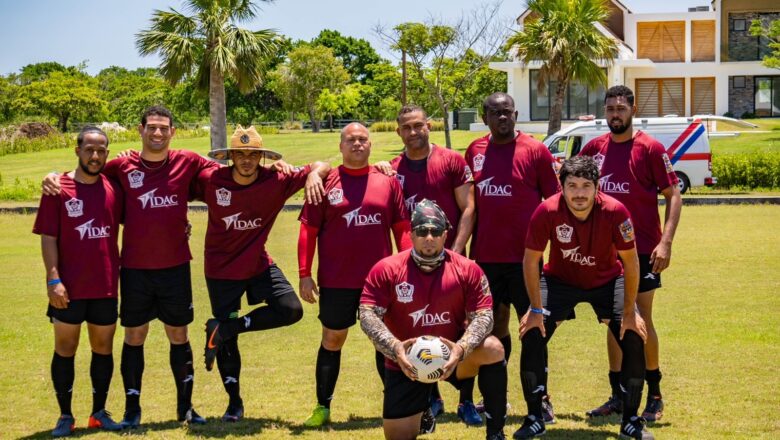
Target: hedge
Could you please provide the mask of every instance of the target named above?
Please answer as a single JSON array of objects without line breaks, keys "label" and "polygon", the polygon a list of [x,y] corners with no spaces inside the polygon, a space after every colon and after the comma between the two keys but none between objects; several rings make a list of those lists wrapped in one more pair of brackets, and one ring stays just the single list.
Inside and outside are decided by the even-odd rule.
[{"label": "hedge", "polygon": [[780,152],[747,153],[720,155],[713,156],[712,163],[712,174],[718,178],[717,187],[724,188],[738,187],[751,189],[760,188],[780,188]]}]

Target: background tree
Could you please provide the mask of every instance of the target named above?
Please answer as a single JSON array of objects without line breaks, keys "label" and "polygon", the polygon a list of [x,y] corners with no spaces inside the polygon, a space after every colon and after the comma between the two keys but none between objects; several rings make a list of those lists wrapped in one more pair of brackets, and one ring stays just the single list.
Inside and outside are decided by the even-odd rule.
[{"label": "background tree", "polygon": [[142,68],[131,71],[121,67],[113,66],[102,70],[95,78],[102,97],[108,103],[108,110],[107,115],[109,120],[118,122],[126,126],[133,126],[137,124],[144,109],[150,106],[167,102],[172,89],[158,73],[157,69],[147,68]]},{"label": "background tree", "polygon": [[448,112],[453,109],[467,85],[472,81],[475,74],[500,52],[506,37],[509,21],[498,18],[500,2],[482,5],[461,16],[459,20],[452,24],[447,24],[438,19],[432,18],[424,23],[414,23],[410,22],[399,24],[390,31],[378,25],[374,31],[392,50],[405,52],[413,71],[422,82],[430,96],[437,102],[438,112],[444,119],[446,146],[451,147],[450,128],[448,121]]},{"label": "background tree", "polygon": [[173,85],[189,75],[194,75],[195,83],[200,90],[208,90],[211,128],[211,149],[223,148],[227,141],[226,116],[225,79],[232,78],[242,92],[251,92],[262,82],[266,58],[273,54],[278,43],[275,31],[267,29],[252,31],[241,28],[235,24],[256,18],[258,9],[252,0],[186,0],[185,5],[190,15],[185,15],[172,8],[168,11],[154,10],[151,27],[136,34],[136,45],[141,55],[159,54],[161,58],[160,73]]},{"label": "background tree", "polygon": [[770,53],[763,56],[762,64],[767,67],[776,69],[780,69],[780,20],[772,20],[771,22],[757,19],[752,21],[750,29],[750,33],[765,40]]},{"label": "background tree", "polygon": [[367,80],[371,79],[372,71],[368,66],[379,63],[382,59],[368,41],[364,39],[359,39],[349,36],[344,36],[337,31],[326,29],[320,32],[310,43],[314,46],[319,45],[331,48],[335,56],[341,60],[345,68],[349,73],[351,78],[351,82],[358,82],[365,84]]},{"label": "background tree", "polygon": [[564,96],[570,83],[575,80],[589,87],[607,84],[607,77],[602,66],[609,66],[617,53],[616,42],[602,33],[596,28],[595,23],[603,23],[609,16],[609,10],[605,0],[529,0],[527,4],[533,18],[526,19],[523,30],[510,37],[506,44],[508,49],[515,52],[517,57],[527,65],[534,61],[541,61],[537,85],[540,92],[545,88],[548,82],[555,84],[548,126],[548,135],[556,132],[560,129]]},{"label": "background tree", "polygon": [[0,122],[7,122],[13,120],[15,113],[15,109],[13,103],[19,88],[19,87],[7,78],[0,76]]}]

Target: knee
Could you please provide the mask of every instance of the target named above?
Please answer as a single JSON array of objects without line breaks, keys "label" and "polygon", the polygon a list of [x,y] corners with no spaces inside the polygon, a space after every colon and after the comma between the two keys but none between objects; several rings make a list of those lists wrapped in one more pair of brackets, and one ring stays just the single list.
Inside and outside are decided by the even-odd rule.
[{"label": "knee", "polygon": [[346,340],[347,336],[347,331],[337,331],[324,329],[322,337],[322,347],[329,351],[336,351],[341,350]]},{"label": "knee", "polygon": [[71,357],[75,356],[78,346],[78,339],[74,340],[64,340],[60,339],[55,342],[55,351],[59,356],[64,357]]},{"label": "knee", "polygon": [[499,362],[504,360],[505,356],[504,348],[502,344],[499,339],[494,336],[488,336],[483,343],[483,345],[487,357],[486,362],[488,364]]},{"label": "knee", "polygon": [[301,320],[303,316],[303,309],[301,304],[299,301],[294,304],[291,304],[285,307],[284,313],[289,326]]},{"label": "knee", "polygon": [[166,326],[166,333],[171,344],[179,345],[184,344],[188,342],[188,330],[186,326],[178,327],[170,327]]},{"label": "knee", "polygon": [[124,342],[128,345],[135,346],[139,346],[144,344],[147,333],[144,329],[140,328],[126,328]]}]

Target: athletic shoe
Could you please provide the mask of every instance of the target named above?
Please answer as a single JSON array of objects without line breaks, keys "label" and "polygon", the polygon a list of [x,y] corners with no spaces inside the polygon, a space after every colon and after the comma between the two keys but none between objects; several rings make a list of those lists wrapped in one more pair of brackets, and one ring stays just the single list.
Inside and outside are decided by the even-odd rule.
[{"label": "athletic shoe", "polygon": [[523,424],[513,435],[513,439],[519,440],[522,439],[528,439],[545,435],[546,434],[546,430],[544,421],[532,415],[527,415]]},{"label": "athletic shoe", "polygon": [[436,419],[433,414],[430,408],[425,410],[422,414],[420,425],[420,429],[419,434],[427,434],[435,432],[436,423]]},{"label": "athletic shoe", "polygon": [[88,420],[88,428],[100,428],[104,430],[111,431],[118,431],[122,429],[121,425],[113,421],[109,412],[104,409],[96,412],[91,415]]},{"label": "athletic shoe", "polygon": [[178,422],[184,422],[191,425],[204,425],[207,423],[206,419],[201,416],[195,411],[193,407],[191,407],[185,411],[178,411]]},{"label": "athletic shoe", "polygon": [[462,420],[466,425],[471,426],[480,426],[483,422],[482,418],[477,411],[473,402],[467,400],[459,404],[457,410],[457,414],[458,418]]},{"label": "athletic shoe", "polygon": [[592,410],[586,412],[587,415],[591,417],[597,417],[608,416],[614,414],[621,414],[623,405],[622,399],[618,397],[613,395],[603,404],[599,407]]},{"label": "athletic shoe", "polygon": [[244,408],[242,403],[237,405],[228,405],[226,411],[222,417],[222,422],[236,422],[242,419],[244,414]]},{"label": "athletic shoe", "polygon": [[71,435],[75,429],[75,418],[71,415],[61,415],[57,422],[53,431],[52,432],[52,437],[62,437]]},{"label": "athletic shoe", "polygon": [[556,420],[555,419],[554,410],[549,395],[545,395],[547,396],[543,396],[541,405],[542,409],[542,417],[546,425],[555,424]]},{"label": "athletic shoe", "polygon": [[634,415],[630,420],[621,424],[621,428],[619,438],[624,439],[654,440],[654,436],[650,432],[645,429],[645,419]]},{"label": "athletic shoe", "polygon": [[206,342],[204,352],[206,371],[212,371],[214,363],[222,341],[219,331],[220,321],[216,319],[209,319],[206,323]]},{"label": "athletic shoe", "polygon": [[434,417],[438,417],[440,415],[444,413],[444,402],[442,398],[431,397],[430,404],[430,408],[432,413]]},{"label": "athletic shoe", "polygon": [[661,396],[648,396],[645,409],[642,414],[642,418],[649,422],[653,422],[657,421],[661,419],[663,415],[664,404]]},{"label": "athletic shoe", "polygon": [[314,409],[312,413],[308,419],[304,422],[304,426],[310,428],[318,428],[331,423],[330,414],[330,409],[318,404]]},{"label": "athletic shoe", "polygon": [[141,411],[140,409],[136,411],[125,411],[124,416],[120,423],[121,429],[134,429],[139,427],[141,418]]},{"label": "athletic shoe", "polygon": [[486,436],[486,440],[506,440],[506,437],[503,431],[500,431]]}]

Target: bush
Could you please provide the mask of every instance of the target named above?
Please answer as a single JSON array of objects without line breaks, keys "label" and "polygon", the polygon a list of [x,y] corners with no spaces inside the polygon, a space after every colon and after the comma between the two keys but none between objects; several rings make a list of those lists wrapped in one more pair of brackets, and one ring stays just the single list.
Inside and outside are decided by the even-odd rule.
[{"label": "bush", "polygon": [[4,185],[2,179],[2,175],[0,175],[0,200],[5,201],[25,201],[33,199],[40,195],[40,186],[32,181],[28,179],[21,180],[17,177],[11,185]]},{"label": "bush", "polygon": [[69,136],[63,135],[59,133],[32,139],[21,137],[0,140],[0,156],[4,156],[9,154],[13,154],[29,152],[37,152],[55,149],[65,148],[76,143],[74,134],[72,143]]},{"label": "bush", "polygon": [[752,119],[756,118],[756,115],[754,113],[747,111],[745,113],[744,111],[740,117],[740,119]]},{"label": "bush", "polygon": [[[377,121],[371,124],[370,129],[373,132],[395,132],[398,125],[396,121]],[[431,131],[444,131],[444,124],[443,120],[430,120],[431,127]]]},{"label": "bush", "polygon": [[297,121],[286,121],[282,124],[282,128],[285,130],[302,130],[303,126],[301,122]]},{"label": "bush", "polygon": [[780,153],[754,153],[734,154],[714,156],[712,161],[713,175],[717,177],[718,181],[717,187],[724,188],[746,188],[750,189],[761,188],[780,188]]}]

